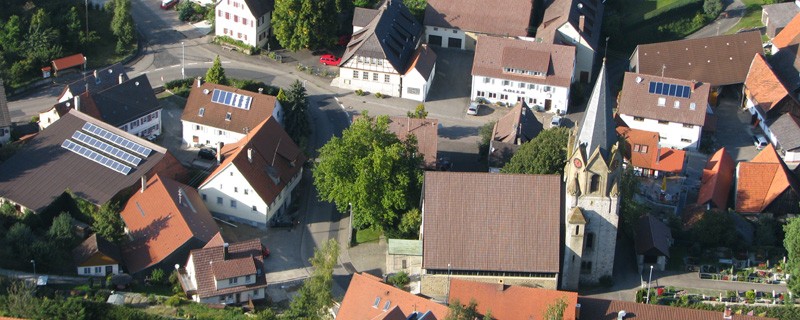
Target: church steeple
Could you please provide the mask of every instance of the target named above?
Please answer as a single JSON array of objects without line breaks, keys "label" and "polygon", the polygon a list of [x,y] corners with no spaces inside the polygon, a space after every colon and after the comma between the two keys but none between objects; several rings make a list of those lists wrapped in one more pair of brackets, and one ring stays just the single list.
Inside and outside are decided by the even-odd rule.
[{"label": "church steeple", "polygon": [[612,147],[617,141],[614,121],[613,120],[612,109],[614,105],[614,100],[608,84],[605,67],[605,57],[602,66],[587,105],[583,121],[579,124],[579,132],[576,143],[578,145],[585,145],[585,151],[587,157],[594,153],[596,148],[600,148],[601,155],[608,160]]}]

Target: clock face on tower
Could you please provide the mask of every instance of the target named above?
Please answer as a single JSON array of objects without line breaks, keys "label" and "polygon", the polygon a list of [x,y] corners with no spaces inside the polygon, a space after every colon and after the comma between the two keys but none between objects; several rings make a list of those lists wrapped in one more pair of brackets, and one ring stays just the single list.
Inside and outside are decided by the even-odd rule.
[{"label": "clock face on tower", "polygon": [[576,168],[580,168],[582,167],[582,163],[581,160],[576,158],[576,159],[573,160],[573,163]]}]

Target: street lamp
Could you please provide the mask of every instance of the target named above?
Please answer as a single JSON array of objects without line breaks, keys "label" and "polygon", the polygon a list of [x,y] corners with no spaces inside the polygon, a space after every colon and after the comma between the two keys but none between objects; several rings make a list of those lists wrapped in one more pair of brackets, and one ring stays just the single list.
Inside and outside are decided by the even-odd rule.
[{"label": "street lamp", "polygon": [[185,45],[183,41],[181,42],[182,48],[182,64],[181,71],[182,79],[184,79],[186,78],[185,73]]},{"label": "street lamp", "polygon": [[646,303],[649,304],[650,298],[650,287],[652,278],[653,266],[652,264],[650,267],[650,271],[649,275],[647,291],[647,296]]},{"label": "street lamp", "polygon": [[452,264],[448,263],[448,275],[447,279],[448,279],[447,287],[447,291],[446,296],[445,303],[449,304],[449,293],[450,281],[451,269],[451,265]]},{"label": "street lamp", "polygon": [[36,278],[36,273],[37,275],[36,269],[36,265],[35,260],[34,261],[33,259],[29,261],[31,262],[33,266],[34,276],[34,281]]}]

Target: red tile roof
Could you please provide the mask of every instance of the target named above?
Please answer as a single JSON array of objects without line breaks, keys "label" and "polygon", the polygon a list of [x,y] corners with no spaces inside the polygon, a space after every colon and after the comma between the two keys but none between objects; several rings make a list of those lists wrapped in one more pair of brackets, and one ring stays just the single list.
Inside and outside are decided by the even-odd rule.
[{"label": "red tile roof", "polygon": [[[265,119],[273,115],[274,110],[278,105],[276,97],[227,86],[204,82],[198,88],[196,80],[192,87],[180,120],[208,126],[224,130],[243,133],[254,130],[255,127]],[[251,104],[248,110],[223,104],[212,102],[213,93],[215,89],[231,92],[252,98]],[[200,108],[205,108],[202,117],[199,113]],[[230,120],[226,120],[227,113],[231,114]]]},{"label": "red tile roof", "polygon": [[220,232],[217,232],[211,240],[209,240],[203,248],[207,248],[219,246],[222,246],[225,242]]},{"label": "red tile roof", "polygon": [[[299,148],[273,117],[268,117],[256,126],[243,138],[239,142],[223,146],[222,154],[226,157],[213,173],[201,184],[199,189],[211,182],[217,175],[230,165],[235,166],[265,203],[271,204],[284,188],[301,170],[305,162],[306,158]],[[252,162],[248,158],[248,149],[252,149]],[[273,176],[280,179],[277,183],[273,180]]]},{"label": "red tile roof", "polygon": [[84,56],[80,53],[73,55],[53,60],[52,59],[52,64],[56,71],[65,69],[77,66],[84,64],[85,60]]},{"label": "red tile roof", "polygon": [[757,106],[764,112],[768,112],[780,102],[789,95],[789,92],[778,78],[763,56],[759,53],[754,56],[746,79],[744,85],[748,98],[755,101]]},{"label": "red tile roof", "polygon": [[739,162],[737,170],[736,199],[736,211],[740,213],[761,213],[777,198],[787,189],[791,187],[790,172],[778,155],[771,143],[749,162]]},{"label": "red tile roof", "polygon": [[[529,83],[551,85],[569,88],[574,71],[575,47],[515,39],[487,36],[480,36],[476,46],[472,72],[472,76],[483,76]],[[503,68],[513,68],[546,73],[544,77],[505,72]]]},{"label": "red tile roof", "polygon": [[132,240],[123,245],[122,254],[129,272],[135,273],[161,262],[187,243],[192,240],[202,242],[200,246],[206,243],[217,233],[219,229],[197,191],[191,187],[157,174],[146,183],[146,187],[143,192],[139,190],[129,199],[125,207],[120,213]]},{"label": "red tile roof", "polygon": [[493,271],[558,273],[560,269],[559,218],[562,211],[562,201],[548,192],[529,192],[525,190],[561,190],[561,180],[559,175],[537,175],[443,172],[427,171],[425,175],[423,195],[423,269],[447,270],[449,263],[451,270],[489,270]]},{"label": "red tile roof", "polygon": [[[418,296],[384,283],[378,278],[365,273],[354,273],[341,304],[336,319],[359,320],[386,319],[398,319],[386,316],[390,314],[396,314],[395,308],[399,308],[405,317],[416,311],[423,313],[430,311],[433,315],[432,320],[443,320],[447,315],[449,311],[448,307],[425,298]],[[377,303],[377,307],[373,306]]]},{"label": "red tile roof", "polygon": [[709,159],[703,171],[700,190],[699,189],[697,204],[703,205],[710,202],[716,207],[724,209],[727,208],[727,204],[735,169],[735,164],[733,160],[723,147]]},{"label": "red tile roof", "polygon": [[617,133],[621,136],[625,138],[625,145],[624,154],[625,158],[629,160],[632,165],[636,167],[660,171],[678,173],[682,172],[685,159],[685,151],[667,148],[661,148],[657,145],[660,139],[658,132],[653,132],[625,127],[617,127]]},{"label": "red tile roof", "polygon": [[[267,287],[262,252],[263,247],[259,238],[229,244],[227,258],[223,246],[205,247],[201,249],[192,250],[189,257],[195,267],[195,279],[197,286],[196,294],[202,298],[224,295]],[[222,275],[231,276],[236,275],[255,275],[255,282],[251,284],[241,285],[220,289],[216,289],[215,274],[218,264],[222,264],[231,270],[220,271]],[[234,263],[227,263],[230,261],[237,261]],[[225,278],[216,278],[220,280]]]},{"label": "red tile roof", "polygon": [[781,32],[776,35],[772,40],[772,44],[776,47],[781,49],[800,42],[800,14],[795,16],[792,19]]},{"label": "red tile roof", "polygon": [[232,259],[228,259],[220,261],[215,261],[212,267],[212,272],[216,280],[219,280],[249,275],[257,274],[256,266],[253,257],[242,257],[244,258]]},{"label": "red tile roof", "polygon": [[405,141],[409,135],[414,134],[418,143],[418,150],[424,157],[423,161],[426,168],[436,168],[438,149],[438,133],[439,121],[435,119],[414,119],[406,117],[395,116],[390,118],[389,125],[389,130],[395,134],[401,141]]},{"label": "red tile roof", "polygon": [[506,36],[527,36],[533,10],[533,1],[525,0],[497,0],[489,5],[481,0],[464,0],[460,1],[442,0],[429,0],[424,15],[424,25],[429,26],[459,29],[465,31]]},{"label": "red tile roof", "polygon": [[[638,303],[626,301],[610,300],[585,297],[579,297],[578,302],[581,306],[581,319],[602,320],[613,320],[617,319],[618,314],[621,310],[626,312],[624,319],[647,320],[719,320],[723,319],[723,312],[657,305]],[[741,315],[733,315],[731,319],[735,320],[762,319],[775,319]]]},{"label": "red tile roof", "polygon": [[449,302],[453,304],[456,299],[463,304],[468,304],[473,298],[477,305],[477,311],[481,314],[491,311],[492,318],[497,320],[532,319],[544,319],[544,314],[549,306],[553,304],[559,299],[563,299],[567,304],[562,319],[569,320],[574,320],[578,295],[574,292],[560,291],[494,283],[476,282],[454,278],[450,280]]},{"label": "red tile roof", "polygon": [[119,249],[116,244],[115,245],[96,233],[94,233],[77,247],[72,250],[73,256],[73,260],[76,265],[80,266],[95,254],[100,253],[113,260],[119,263],[122,261]]},{"label": "red tile roof", "polygon": [[[626,72],[624,78],[623,87],[619,97],[618,112],[626,115],[673,122],[703,126],[705,122],[706,112],[711,85],[707,83],[696,83],[686,80]],[[672,96],[664,94],[650,93],[650,87],[652,82],[658,82],[693,88],[688,98]],[[664,98],[666,103],[662,106],[658,106],[659,98]],[[674,107],[677,102],[679,107]]]}]

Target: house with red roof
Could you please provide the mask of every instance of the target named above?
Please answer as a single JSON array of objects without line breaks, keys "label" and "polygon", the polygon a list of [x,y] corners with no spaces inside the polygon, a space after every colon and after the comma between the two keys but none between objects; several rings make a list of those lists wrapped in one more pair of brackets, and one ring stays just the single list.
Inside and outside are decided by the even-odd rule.
[{"label": "house with red roof", "polygon": [[484,315],[490,312],[492,319],[501,320],[528,319],[545,319],[544,314],[549,307],[562,299],[566,304],[563,314],[563,320],[569,320],[578,319],[577,311],[579,307],[577,304],[578,296],[577,292],[562,291],[514,285],[508,285],[501,282],[494,283],[454,279],[450,281],[449,303],[453,304],[457,301],[462,304],[467,304],[474,300],[477,304],[477,310],[479,314]]},{"label": "house with red roof", "polygon": [[183,268],[178,268],[179,279],[184,292],[196,302],[200,303],[228,305],[263,299],[267,296],[266,289],[267,285],[264,258],[265,249],[258,238],[235,243],[217,243],[217,239],[224,241],[218,232],[213,240],[201,249],[192,250]]},{"label": "house with red roof", "polygon": [[707,163],[703,170],[700,189],[698,193],[697,204],[705,207],[706,210],[714,208],[725,210],[728,208],[728,201],[734,176],[736,165],[724,147],[714,153]]},{"label": "house with red roof", "polygon": [[534,2],[523,0],[502,0],[496,1],[489,5],[479,0],[452,1],[446,0],[428,0],[423,19],[426,43],[439,47],[475,50],[479,35],[488,35],[508,37],[526,37],[532,35],[530,25],[534,12]]},{"label": "house with red roof", "polygon": [[62,74],[68,70],[75,68],[80,69],[81,66],[83,66],[86,60],[84,56],[80,53],[52,60],[51,62],[53,69],[53,74],[58,77],[59,73],[63,73]]},{"label": "house with red roof", "polygon": [[125,224],[127,238],[122,247],[122,255],[129,274],[143,273],[154,268],[172,269],[173,265],[184,261],[192,249],[202,248],[218,232],[219,228],[195,189],[189,186],[157,174],[147,181],[142,180],[141,187],[129,200],[120,214]]},{"label": "house with red roof", "polygon": [[663,148],[659,146],[660,138],[659,133],[619,126],[616,130],[619,136],[623,138],[622,148],[625,165],[629,165],[633,166],[634,174],[642,176],[653,177],[681,174],[683,171],[686,155],[686,151],[669,148]]},{"label": "house with red roof", "polygon": [[792,172],[788,169],[783,161],[778,155],[774,147],[770,144],[749,162],[739,162],[736,170],[735,209],[738,213],[752,215],[768,214],[783,215],[800,213],[797,204],[800,199],[800,185]]},{"label": "house with red roof", "polygon": [[[771,129],[771,125],[780,117],[784,114],[790,114],[796,117],[800,115],[800,104],[784,85],[765,58],[760,53],[755,55],[752,62],[746,79],[743,86],[744,106],[752,115],[752,124],[761,128],[773,144],[778,144],[779,138]],[[784,140],[792,138],[784,136]]]},{"label": "house with red roof", "polygon": [[403,320],[407,319],[442,320],[448,315],[449,311],[448,307],[427,298],[413,294],[383,282],[378,277],[365,273],[354,273],[351,280],[335,319],[352,320],[394,319]]},{"label": "house with red roof", "polygon": [[116,244],[112,243],[101,236],[95,233],[85,240],[77,247],[73,249],[73,261],[77,268],[77,274],[89,276],[104,276],[112,274],[119,274],[122,261],[119,249]]},{"label": "house with red roof", "polygon": [[578,297],[580,319],[605,320],[612,320],[616,319],[627,320],[673,320],[677,319],[686,320],[735,320],[778,319],[736,314],[730,309],[723,311],[715,311],[640,303],[629,301],[611,300],[586,297]]},{"label": "house with red roof", "polygon": [[300,181],[306,157],[274,117],[268,117],[256,126],[243,138],[237,142],[224,145],[218,155],[222,160],[220,164],[198,188],[200,194],[204,202],[213,214],[227,220],[245,223],[259,227],[266,227],[272,218],[283,215],[287,210],[292,200],[292,191]]}]

